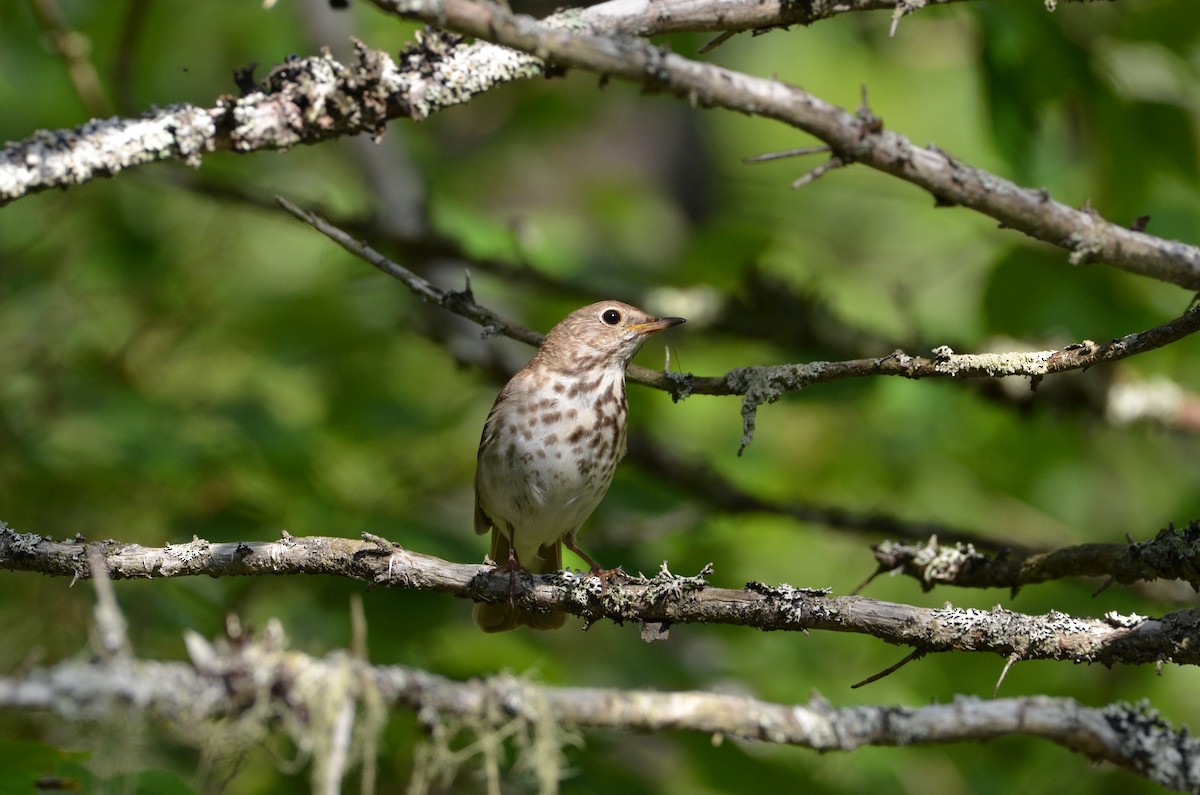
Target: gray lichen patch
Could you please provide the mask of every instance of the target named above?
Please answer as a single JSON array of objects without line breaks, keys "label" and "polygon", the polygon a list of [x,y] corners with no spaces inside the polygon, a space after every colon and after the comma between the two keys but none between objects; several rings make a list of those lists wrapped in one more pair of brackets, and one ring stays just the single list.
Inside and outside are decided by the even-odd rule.
[{"label": "gray lichen patch", "polygon": [[1179,731],[1175,730],[1169,721],[1144,700],[1136,704],[1116,703],[1103,707],[1100,711],[1110,728],[1122,738],[1122,750],[1126,757],[1133,760],[1135,769],[1162,786],[1175,790],[1193,792],[1200,791],[1200,739],[1188,733],[1186,727]]},{"label": "gray lichen patch", "polygon": [[827,362],[814,362],[805,364],[745,367],[730,371],[725,378],[727,387],[735,394],[743,394],[741,411],[743,419],[743,435],[738,452],[739,457],[751,442],[755,431],[757,410],[760,405],[774,402],[787,393],[801,389],[819,378],[827,366]]},{"label": "gray lichen patch", "polygon": [[991,377],[1021,375],[1041,375],[1048,372],[1047,364],[1056,351],[1017,352],[1009,353],[988,353],[964,355],[955,354],[947,345],[933,350],[935,358],[935,370],[948,376],[969,375],[986,375]]},{"label": "gray lichen patch", "polygon": [[541,75],[545,69],[542,61],[531,55],[484,42],[461,45],[461,38],[430,30],[418,34],[415,44],[400,55],[404,70],[396,78],[396,93],[413,120],[423,119],[440,109],[467,102],[474,96],[503,83]]},{"label": "gray lichen patch", "polygon": [[955,583],[962,573],[989,561],[989,557],[978,552],[972,544],[940,545],[936,536],[932,536],[924,545],[910,545],[886,540],[875,546],[875,555],[881,566],[893,572],[902,571],[919,579],[924,591],[930,591],[937,583]]},{"label": "gray lichen patch", "polygon": [[97,177],[112,176],[128,168],[153,161],[183,159],[191,166],[198,166],[202,153],[213,150],[217,127],[210,112],[186,103],[150,111],[142,117],[131,119],[95,119],[75,128],[51,131],[41,130],[21,142],[10,144],[0,151],[0,204],[49,187],[62,187],[86,182]]}]

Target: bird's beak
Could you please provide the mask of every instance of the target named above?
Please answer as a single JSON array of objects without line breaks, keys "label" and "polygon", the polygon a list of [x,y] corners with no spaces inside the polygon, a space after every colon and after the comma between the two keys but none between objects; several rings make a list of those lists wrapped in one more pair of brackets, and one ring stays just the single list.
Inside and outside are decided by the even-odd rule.
[{"label": "bird's beak", "polygon": [[641,335],[648,335],[685,323],[687,319],[679,317],[665,317],[637,324],[633,324],[628,328]]}]

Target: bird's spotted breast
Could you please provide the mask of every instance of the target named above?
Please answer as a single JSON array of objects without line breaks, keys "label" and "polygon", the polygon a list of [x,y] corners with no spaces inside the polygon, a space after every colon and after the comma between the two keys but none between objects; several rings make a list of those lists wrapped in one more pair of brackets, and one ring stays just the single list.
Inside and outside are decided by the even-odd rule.
[{"label": "bird's spotted breast", "polygon": [[[625,368],[648,335],[683,322],[677,318],[655,318],[636,308],[616,301],[606,301],[575,310],[547,334],[534,357],[501,391],[485,424],[479,451],[475,485],[476,498],[475,529],[480,533],[492,530],[492,558],[546,572],[561,566],[561,545],[579,552],[594,570],[600,567],[575,546],[575,534],[606,493],[626,445]],[[509,605],[478,605],[474,618],[487,631],[509,630],[520,624],[546,629],[561,625],[562,614],[543,615]]]}]

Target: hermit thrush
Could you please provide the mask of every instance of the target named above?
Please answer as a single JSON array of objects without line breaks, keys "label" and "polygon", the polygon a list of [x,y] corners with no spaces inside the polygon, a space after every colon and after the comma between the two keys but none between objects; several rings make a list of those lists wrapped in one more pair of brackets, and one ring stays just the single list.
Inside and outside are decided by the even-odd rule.
[{"label": "hermit thrush", "polygon": [[[563,544],[576,553],[598,572],[600,567],[577,547],[574,537],[582,524],[595,509],[610,486],[617,463],[626,453],[626,409],[625,368],[649,335],[685,322],[677,317],[655,318],[634,307],[617,301],[602,301],[574,311],[548,332],[535,356],[502,388],[487,418],[479,447],[475,483],[475,531],[480,534],[492,530],[491,557],[497,565],[507,565],[513,574],[522,568],[537,574],[561,570]],[[559,628],[566,618],[562,612],[542,613],[519,609],[509,603],[475,605],[474,621],[487,632],[498,632],[525,625],[538,629]]]}]

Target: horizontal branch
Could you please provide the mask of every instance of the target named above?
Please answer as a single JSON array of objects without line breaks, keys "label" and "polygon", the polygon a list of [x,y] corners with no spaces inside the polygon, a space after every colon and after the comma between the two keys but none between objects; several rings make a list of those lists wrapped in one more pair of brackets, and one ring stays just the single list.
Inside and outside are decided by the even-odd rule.
[{"label": "horizontal branch", "polygon": [[1002,587],[1016,590],[1025,585],[1078,576],[1102,577],[1123,584],[1160,579],[1181,579],[1200,591],[1200,522],[1193,521],[1185,528],[1177,530],[1173,525],[1159,532],[1155,539],[1127,544],[1088,543],[1035,554],[1022,554],[1011,551],[999,554],[980,553],[971,544],[939,545],[935,539],[922,546],[885,542],[874,547],[880,573],[896,571],[917,579],[927,591],[938,585],[981,588]]},{"label": "horizontal branch", "polygon": [[[485,768],[498,766],[496,749],[507,737],[551,744],[556,753],[539,756],[539,764],[555,765],[537,774],[555,781],[563,774],[556,754],[565,729],[598,729],[628,732],[688,731],[828,751],[849,751],[868,746],[904,746],[987,740],[1010,736],[1039,737],[1096,760],[1107,761],[1172,789],[1195,791],[1200,783],[1200,742],[1185,730],[1177,730],[1150,708],[1118,703],[1093,709],[1066,698],[1034,697],[992,700],[967,697],[922,707],[865,706],[837,709],[816,695],[807,704],[785,705],[744,696],[696,692],[664,692],[544,686],[509,675],[458,681],[402,665],[377,666],[339,652],[320,658],[288,650],[281,630],[274,621],[262,639],[239,637],[213,644],[190,632],[185,639],[192,663],[131,660],[73,660],[0,678],[0,709],[50,711],[71,719],[111,718],[119,709],[133,709],[166,725],[186,741],[203,742],[203,723],[217,721],[246,740],[260,742],[270,728],[287,730],[298,746],[314,753],[314,769],[330,768],[339,736],[348,740],[358,721],[369,760],[384,722],[380,709],[412,709],[435,742],[449,747],[460,727],[470,727],[475,754]],[[458,750],[459,766],[473,756]],[[418,754],[417,776],[426,775]]]},{"label": "horizontal branch", "polygon": [[[742,449],[752,440],[758,407],[813,384],[872,376],[899,376],[911,379],[934,378],[995,378],[1013,376],[1032,377],[1034,387],[1046,375],[1084,369],[1151,351],[1200,331],[1200,304],[1195,304],[1179,318],[1102,344],[1087,340],[1054,350],[959,355],[945,345],[934,349],[932,358],[913,356],[899,350],[882,357],[842,361],[742,367],[717,377],[649,370],[635,365],[627,370],[631,381],[669,392],[677,400],[693,395],[741,395],[744,431]],[[486,334],[501,334],[533,345],[540,344],[541,334],[507,321],[475,302],[469,288],[460,292],[437,287],[317,215],[279,197],[280,205],[351,253],[404,284],[415,295],[483,325]]]},{"label": "horizontal branch", "polygon": [[629,621],[657,627],[661,638],[672,624],[731,624],[766,630],[820,630],[864,634],[923,652],[974,651],[1023,660],[1048,659],[1132,665],[1171,661],[1181,664],[1200,664],[1200,644],[1195,643],[1197,617],[1189,610],[1156,618],[1110,613],[1100,619],[1078,618],[1055,612],[1036,617],[996,607],[991,610],[916,607],[855,596],[829,596],[826,591],[748,583],[744,589],[712,588],[702,576],[684,577],[671,574],[665,567],[652,578],[613,575],[606,580],[566,570],[548,575],[510,577],[507,570],[481,564],[459,564],[404,549],[381,538],[285,537],[273,542],[211,542],[197,538],[190,543],[153,548],[109,540],[89,543],[80,540],[60,542],[35,534],[22,534],[0,525],[0,568],[79,578],[90,577],[88,549],[99,549],[112,579],[156,579],[170,577],[323,574],[355,579],[377,586],[441,592],[477,601],[496,603],[510,599],[528,610],[559,610],[583,617],[588,624],[606,618],[618,623]]},{"label": "horizontal branch", "polygon": [[752,441],[758,406],[774,402],[784,395],[812,384],[869,376],[899,376],[911,379],[934,378],[998,378],[1012,376],[1030,376],[1033,389],[1047,375],[1087,369],[1098,364],[1114,362],[1168,345],[1200,330],[1200,304],[1194,304],[1182,316],[1154,327],[1102,343],[1086,340],[1055,350],[976,354],[958,354],[947,346],[934,347],[931,358],[912,356],[900,350],[883,357],[845,361],[744,367],[733,370],[722,377],[699,378],[688,374],[658,373],[656,380],[677,399],[690,394],[742,394],[743,435],[742,450]]}]

